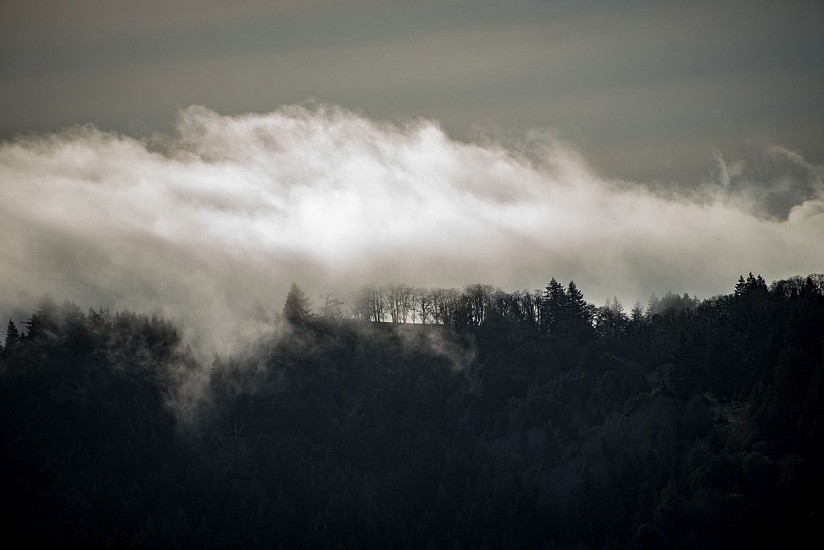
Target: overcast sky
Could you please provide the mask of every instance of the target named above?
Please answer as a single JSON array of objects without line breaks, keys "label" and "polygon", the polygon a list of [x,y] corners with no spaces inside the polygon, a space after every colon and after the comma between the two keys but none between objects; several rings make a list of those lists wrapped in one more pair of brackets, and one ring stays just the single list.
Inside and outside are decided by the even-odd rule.
[{"label": "overcast sky", "polygon": [[708,177],[715,148],[731,158],[756,148],[780,144],[815,164],[824,163],[824,1],[547,1],[391,0],[327,1],[299,0],[227,2],[223,0],[1,0],[0,5],[0,138],[87,123],[137,136],[172,127],[176,111],[196,103],[224,114],[263,112],[311,98],[361,112],[372,118],[421,117],[436,119],[453,138],[468,139],[478,127],[503,133],[551,129],[580,148],[594,166],[608,177],[687,184]]},{"label": "overcast sky", "polygon": [[43,292],[90,307],[106,306],[164,313],[204,339],[238,329],[256,298],[276,311],[293,279],[303,285],[317,303],[326,291],[348,300],[363,283],[458,287],[481,281],[511,290],[542,287],[552,275],[565,283],[574,279],[591,302],[617,296],[627,305],[670,290],[706,297],[731,291],[739,274],[761,273],[769,280],[824,271],[824,2],[689,2],[247,1],[0,0],[0,316],[25,317]]}]

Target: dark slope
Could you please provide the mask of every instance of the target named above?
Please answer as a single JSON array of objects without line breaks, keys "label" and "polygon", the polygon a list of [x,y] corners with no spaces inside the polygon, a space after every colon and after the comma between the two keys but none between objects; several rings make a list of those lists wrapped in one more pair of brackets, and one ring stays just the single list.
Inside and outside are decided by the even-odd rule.
[{"label": "dark slope", "polygon": [[0,359],[0,414],[4,534],[66,545],[140,545],[148,547],[444,547],[629,546],[716,547],[797,543],[804,533],[819,536],[824,494],[824,296],[817,280],[792,279],[767,286],[759,277],[740,280],[733,294],[699,302],[674,297],[645,314],[624,315],[619,308],[587,308],[588,325],[574,315],[547,321],[489,313],[480,324],[408,325],[296,317],[238,356],[215,360],[195,407],[181,411],[181,396],[204,369],[195,364],[168,322],[132,314],[81,313],[70,304],[42,303],[21,337],[9,339]]}]

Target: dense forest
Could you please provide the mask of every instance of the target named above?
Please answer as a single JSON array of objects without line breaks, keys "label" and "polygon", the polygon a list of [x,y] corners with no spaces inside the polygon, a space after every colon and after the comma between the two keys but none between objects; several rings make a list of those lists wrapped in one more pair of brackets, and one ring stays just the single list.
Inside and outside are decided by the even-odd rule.
[{"label": "dense forest", "polygon": [[330,297],[316,312],[296,284],[275,316],[261,306],[258,317],[271,328],[242,352],[201,364],[170,321],[138,313],[89,310],[44,298],[26,323],[9,322],[0,357],[0,515],[6,539],[68,547],[225,548],[489,548],[802,546],[802,538],[821,541],[824,509],[824,281],[821,275],[768,282],[753,274],[739,279],[732,293],[703,300],[671,294],[626,312],[617,299],[595,308],[572,282],[565,286],[552,279],[543,291],[506,292],[481,284],[461,289],[365,288],[349,308]]}]

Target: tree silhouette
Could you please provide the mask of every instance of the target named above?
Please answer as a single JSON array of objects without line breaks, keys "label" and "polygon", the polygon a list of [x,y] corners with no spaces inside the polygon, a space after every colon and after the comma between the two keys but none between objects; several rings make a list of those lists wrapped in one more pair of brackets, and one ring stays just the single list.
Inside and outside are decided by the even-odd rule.
[{"label": "tree silhouette", "polygon": [[9,353],[14,350],[17,346],[20,336],[19,332],[12,320],[9,320],[6,334],[5,341],[4,353]]},{"label": "tree silhouette", "polygon": [[562,285],[553,277],[547,285],[541,297],[540,304],[540,313],[539,322],[542,332],[546,333],[554,331],[558,324],[564,320],[564,313],[567,308],[568,301],[567,296]]},{"label": "tree silhouette", "polygon": [[58,332],[59,320],[59,309],[56,302],[48,295],[40,300],[35,312],[29,320],[25,322],[26,328],[26,338],[52,338],[56,336]]},{"label": "tree silhouette", "polygon": [[293,282],[287,296],[283,311],[283,315],[286,320],[291,323],[300,323],[308,320],[311,316],[311,302],[300,287]]}]

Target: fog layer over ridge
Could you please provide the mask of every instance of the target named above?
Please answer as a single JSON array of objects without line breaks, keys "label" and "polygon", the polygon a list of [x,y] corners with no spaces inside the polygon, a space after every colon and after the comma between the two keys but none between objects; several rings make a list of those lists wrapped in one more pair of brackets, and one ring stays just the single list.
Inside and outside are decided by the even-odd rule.
[{"label": "fog layer over ridge", "polygon": [[[332,292],[345,299],[363,283],[403,282],[423,286],[459,286],[484,281],[509,290],[543,287],[551,275],[565,282],[573,278],[591,302],[614,295],[632,300],[670,289],[706,296],[730,290],[739,274],[754,270],[771,279],[823,270],[824,247],[824,190],[822,170],[779,148],[767,153],[788,168],[772,182],[759,178],[751,193],[743,177],[755,162],[719,158],[719,181],[692,197],[663,197],[638,184],[611,181],[592,172],[581,155],[549,135],[528,136],[518,145],[454,142],[432,121],[378,122],[329,106],[287,106],[267,114],[225,117],[198,106],[181,112],[177,134],[144,141],[83,127],[52,135],[22,138],[0,146],[0,314],[13,315],[29,309],[44,292],[85,305],[156,311],[190,326],[191,335],[225,343],[227,330],[243,331],[246,313],[256,297],[271,309],[279,308],[293,279],[316,300],[319,293]],[[778,195],[781,204],[763,203]]]}]

